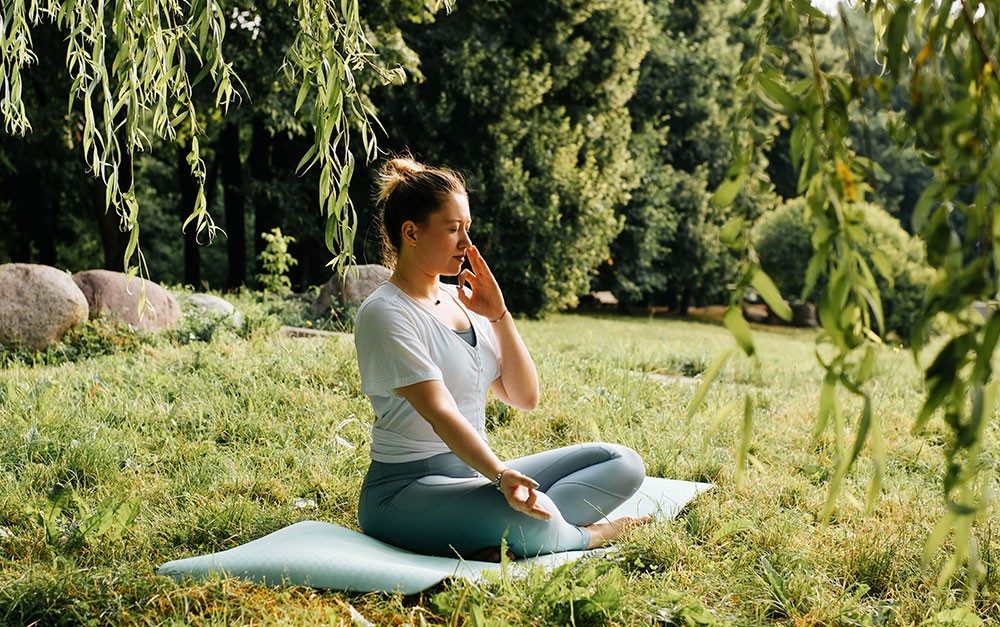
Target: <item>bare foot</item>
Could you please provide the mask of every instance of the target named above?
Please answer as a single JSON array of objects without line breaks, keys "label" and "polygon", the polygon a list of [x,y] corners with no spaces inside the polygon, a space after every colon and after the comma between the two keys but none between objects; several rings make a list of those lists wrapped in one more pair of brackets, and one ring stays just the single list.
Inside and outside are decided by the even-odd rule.
[{"label": "bare foot", "polygon": [[590,533],[590,542],[586,549],[593,549],[606,546],[618,539],[625,533],[630,530],[650,522],[650,516],[644,516],[642,517],[623,517],[607,523],[595,523],[591,525],[583,527]]},{"label": "bare foot", "polygon": [[[500,547],[495,546],[493,547],[486,547],[466,556],[466,560],[498,563],[501,561]],[[512,561],[516,559],[512,551],[508,549],[507,554],[507,558]]]}]

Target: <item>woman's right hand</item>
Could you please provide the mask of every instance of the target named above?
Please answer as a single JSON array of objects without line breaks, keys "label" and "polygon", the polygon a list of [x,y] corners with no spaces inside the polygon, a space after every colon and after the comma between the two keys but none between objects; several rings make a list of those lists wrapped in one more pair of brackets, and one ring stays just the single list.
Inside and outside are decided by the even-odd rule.
[{"label": "woman's right hand", "polygon": [[511,508],[540,520],[550,520],[553,515],[537,503],[538,494],[537,489],[539,483],[513,469],[506,469],[500,477],[500,489]]}]

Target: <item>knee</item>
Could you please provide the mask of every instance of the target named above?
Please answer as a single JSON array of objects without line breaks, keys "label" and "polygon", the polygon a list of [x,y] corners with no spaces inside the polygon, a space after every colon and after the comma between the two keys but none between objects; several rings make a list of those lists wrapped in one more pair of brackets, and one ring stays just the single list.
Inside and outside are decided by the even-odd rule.
[{"label": "knee", "polygon": [[645,478],[645,469],[643,460],[634,450],[626,446],[615,444],[610,444],[609,446],[614,451],[616,466],[622,484],[630,487],[630,493],[634,493],[641,485]]}]

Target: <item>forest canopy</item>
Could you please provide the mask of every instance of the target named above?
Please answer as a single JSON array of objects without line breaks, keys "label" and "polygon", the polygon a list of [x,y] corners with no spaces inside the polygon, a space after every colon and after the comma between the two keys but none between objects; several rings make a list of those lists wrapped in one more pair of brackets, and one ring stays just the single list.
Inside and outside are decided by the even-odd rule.
[{"label": "forest canopy", "polygon": [[[0,261],[32,261],[75,270],[145,263],[152,280],[218,289],[254,286],[264,235],[277,227],[295,237],[293,283],[300,290],[327,280],[330,261],[376,262],[370,198],[372,156],[401,151],[462,170],[469,179],[478,237],[522,313],[536,314],[572,307],[578,296],[597,289],[612,291],[625,307],[669,306],[675,309],[726,301],[736,256],[718,238],[732,211],[709,202],[732,160],[728,134],[737,113],[736,76],[754,34],[740,1],[458,3],[450,9],[409,2],[271,2],[195,3],[185,11],[170,3],[150,3],[150,12],[176,25],[161,35],[151,20],[129,14],[127,2],[104,7],[101,21],[85,4],[5,3],[2,106],[7,132],[0,137],[1,218],[16,227],[0,235]],[[907,226],[919,180],[930,175],[909,146],[898,150],[885,133],[890,117],[851,130],[851,141],[867,141],[882,151],[878,201]],[[759,175],[774,183],[772,195],[745,197],[759,215],[794,193],[795,170],[777,147],[760,162]],[[846,56],[843,31],[832,23],[818,47],[821,65],[836,69]],[[759,123],[779,148],[790,140],[779,116],[762,116]],[[804,74],[806,56],[792,48],[794,65]],[[856,34],[874,51],[873,30]],[[71,38],[66,33],[71,24],[87,25]]]}]

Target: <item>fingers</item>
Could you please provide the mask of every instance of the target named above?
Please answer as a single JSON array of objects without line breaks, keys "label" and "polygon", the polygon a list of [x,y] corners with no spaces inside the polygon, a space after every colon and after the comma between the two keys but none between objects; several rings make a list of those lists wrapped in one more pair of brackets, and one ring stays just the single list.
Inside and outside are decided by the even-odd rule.
[{"label": "fingers", "polygon": [[470,246],[467,253],[467,258],[469,259],[470,265],[475,272],[493,276],[485,260],[476,246]]},{"label": "fingers", "polygon": [[516,510],[540,520],[550,520],[553,515],[543,507],[537,503],[538,497],[538,493],[535,489],[539,486],[532,478],[519,474],[511,477],[514,487],[508,500],[511,507]]},{"label": "fingers", "polygon": [[[468,282],[471,287],[471,283],[476,277],[475,273],[468,269],[462,269],[457,278],[457,285],[461,288],[463,288]],[[464,289],[458,289],[460,297],[468,298],[464,291]]]}]

